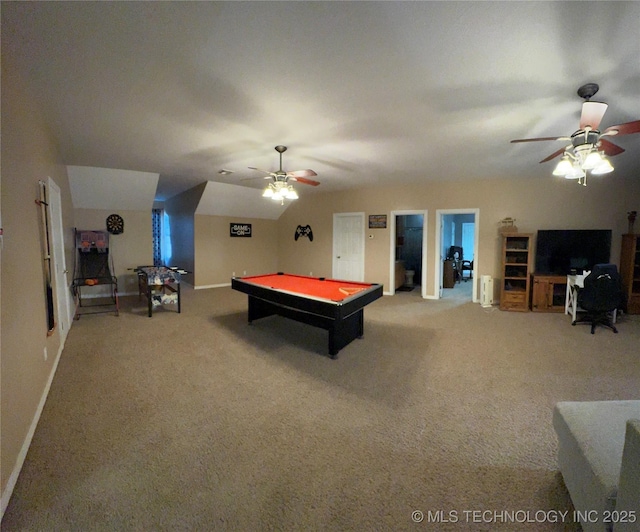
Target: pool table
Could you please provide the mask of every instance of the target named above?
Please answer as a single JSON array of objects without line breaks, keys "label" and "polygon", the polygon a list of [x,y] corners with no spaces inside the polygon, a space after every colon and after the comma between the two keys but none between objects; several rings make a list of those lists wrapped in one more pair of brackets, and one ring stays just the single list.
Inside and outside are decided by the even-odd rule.
[{"label": "pool table", "polygon": [[273,274],[232,278],[232,288],[248,295],[248,322],[275,314],[328,330],[329,334],[329,356],[336,359],[337,352],[356,338],[362,338],[364,329],[363,314],[364,307],[382,296],[383,285],[288,274],[280,272]]}]

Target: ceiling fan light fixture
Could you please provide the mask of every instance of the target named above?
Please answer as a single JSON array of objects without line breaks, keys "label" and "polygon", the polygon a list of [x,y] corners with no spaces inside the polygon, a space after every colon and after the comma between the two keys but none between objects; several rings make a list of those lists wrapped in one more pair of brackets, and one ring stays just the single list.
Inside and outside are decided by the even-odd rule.
[{"label": "ceiling fan light fixture", "polygon": [[556,166],[553,172],[553,175],[558,176],[565,176],[573,170],[573,166],[570,160],[569,161],[569,157],[566,153]]},{"label": "ceiling fan light fixture", "polygon": [[285,197],[288,199],[295,200],[293,199],[298,199],[299,197],[297,193],[293,187],[289,186],[288,190]]},{"label": "ceiling fan light fixture", "polygon": [[587,170],[591,170],[597,167],[602,164],[602,158],[599,152],[594,148],[587,154],[582,164],[582,169]]},{"label": "ceiling fan light fixture", "polygon": [[594,175],[601,175],[609,173],[613,171],[614,169],[609,160],[603,157],[600,164],[590,172]]},{"label": "ceiling fan light fixture", "polygon": [[584,178],[586,174],[585,173],[579,166],[574,166],[570,171],[565,174],[565,178],[568,179],[580,179]]},{"label": "ceiling fan light fixture", "polygon": [[263,197],[279,201],[284,205],[284,199],[294,200],[299,198],[298,193],[289,182],[292,181],[312,186],[316,186],[321,183],[308,178],[308,176],[317,176],[316,172],[310,169],[287,172],[282,169],[282,155],[288,148],[283,145],[276,145],[275,150],[279,153],[280,165],[278,170],[274,172],[264,170],[254,167],[247,167],[250,169],[259,171],[265,173],[269,176],[264,178],[272,180],[262,194]]}]

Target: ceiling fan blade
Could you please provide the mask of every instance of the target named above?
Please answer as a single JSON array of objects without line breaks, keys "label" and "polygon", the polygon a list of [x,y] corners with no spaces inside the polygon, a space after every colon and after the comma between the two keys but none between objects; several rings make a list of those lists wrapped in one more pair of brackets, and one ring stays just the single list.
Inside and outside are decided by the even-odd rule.
[{"label": "ceiling fan blade", "polygon": [[585,101],[582,106],[582,112],[580,122],[580,129],[584,129],[588,126],[592,129],[598,129],[601,121],[608,107],[606,103],[599,102]]},{"label": "ceiling fan blade", "polygon": [[258,179],[272,179],[274,178],[270,175],[262,177],[260,176],[240,179],[240,181],[248,181]]},{"label": "ceiling fan blade", "polygon": [[612,126],[607,128],[603,134],[614,135],[626,135],[631,134],[640,133],[640,120],[636,120],[636,121],[624,123],[619,125]]},{"label": "ceiling fan blade", "polygon": [[605,139],[599,139],[599,150],[604,151],[605,154],[609,156],[614,156],[624,152],[624,149],[616,145]]},{"label": "ceiling fan blade", "polygon": [[275,177],[276,175],[275,173],[258,168],[254,167],[247,167],[250,169],[265,173],[271,176]]},{"label": "ceiling fan blade", "polygon": [[549,156],[539,162],[542,163],[549,161],[562,154],[563,154],[566,148],[561,148]]},{"label": "ceiling fan blade", "polygon": [[289,179],[298,182],[305,184],[314,186],[318,186],[320,183],[317,181],[309,179],[302,177],[298,177],[290,176]]},{"label": "ceiling fan blade", "polygon": [[512,140],[509,142],[514,143],[530,142],[541,141],[545,141],[566,140],[571,140],[570,137],[545,137],[541,138],[537,138],[519,139]]},{"label": "ceiling fan blade", "polygon": [[318,175],[315,171],[308,169],[304,170],[302,170],[287,172],[287,176],[292,177],[313,177]]}]

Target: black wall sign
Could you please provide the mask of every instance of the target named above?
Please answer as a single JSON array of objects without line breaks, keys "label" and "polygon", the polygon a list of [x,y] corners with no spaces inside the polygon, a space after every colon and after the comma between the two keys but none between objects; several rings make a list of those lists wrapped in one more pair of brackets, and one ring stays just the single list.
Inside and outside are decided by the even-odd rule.
[{"label": "black wall sign", "polygon": [[230,237],[252,237],[252,224],[248,224],[230,223]]},{"label": "black wall sign", "polygon": [[387,215],[369,215],[369,228],[387,228]]}]

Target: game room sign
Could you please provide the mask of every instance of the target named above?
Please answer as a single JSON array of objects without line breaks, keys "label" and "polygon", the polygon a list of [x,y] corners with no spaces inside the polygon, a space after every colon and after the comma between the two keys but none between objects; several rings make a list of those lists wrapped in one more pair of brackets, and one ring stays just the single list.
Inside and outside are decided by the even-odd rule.
[{"label": "game room sign", "polygon": [[252,237],[252,224],[246,224],[230,223],[230,237]]}]

